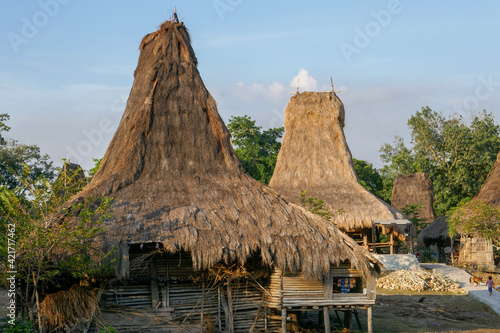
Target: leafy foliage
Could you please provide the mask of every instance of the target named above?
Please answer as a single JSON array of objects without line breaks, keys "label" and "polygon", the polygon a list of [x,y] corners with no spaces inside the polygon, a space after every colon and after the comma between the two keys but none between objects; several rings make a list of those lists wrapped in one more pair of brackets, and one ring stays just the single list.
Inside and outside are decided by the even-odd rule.
[{"label": "leafy foliage", "polygon": [[356,174],[357,174],[359,183],[366,189],[381,199],[387,202],[390,202],[391,194],[392,190],[392,186],[388,188],[384,185],[389,184],[384,177],[380,174],[378,170],[374,168],[372,164],[366,161],[353,158],[353,163]]},{"label": "leafy foliage", "polygon": [[337,210],[339,211],[334,212],[330,211],[326,206],[324,200],[313,197],[307,197],[307,191],[303,189],[299,197],[300,201],[300,205],[315,214],[320,216],[326,220],[331,221],[333,216],[342,214],[345,211],[342,209]]},{"label": "leafy foliage", "polygon": [[236,153],[245,171],[255,179],[265,184],[268,184],[272,176],[281,144],[278,140],[282,137],[284,131],[284,127],[276,128],[271,128],[261,132],[261,127],[256,126],[255,122],[250,117],[245,115],[244,117],[236,116],[231,117],[229,121],[228,128],[232,136],[232,142]]},{"label": "leafy foliage", "polygon": [[91,179],[95,174],[99,168],[103,158],[98,159],[94,158],[93,157],[94,167],[89,170],[89,175]]},{"label": "leafy foliage", "polygon": [[40,148],[35,145],[27,145],[18,143],[16,140],[6,140],[1,136],[1,132],[11,130],[4,122],[10,118],[8,114],[0,114],[0,185],[6,186],[10,190],[17,190],[23,195],[27,190],[18,177],[25,169],[27,165],[30,171],[29,180],[34,181],[40,176],[53,180],[55,174],[55,170],[50,160],[48,155],[41,155]]},{"label": "leafy foliage", "polygon": [[430,222],[424,218],[420,218],[420,212],[423,207],[423,205],[419,203],[420,204],[408,204],[401,208],[401,211],[412,221],[418,233],[420,231],[429,223],[424,223],[425,221]]},{"label": "leafy foliage", "polygon": [[[82,201],[78,201],[72,205],[64,205],[70,197],[83,188],[87,183],[86,177],[81,177],[81,170],[74,171],[62,169],[59,176],[54,182],[40,176],[34,181],[28,176],[32,174],[28,168],[18,178],[27,190],[29,200],[18,200],[15,204],[15,213],[6,218],[9,228],[15,227],[16,259],[15,263],[18,274],[25,286],[25,290],[20,294],[22,303],[29,309],[28,313],[35,313],[34,309],[38,295],[46,290],[56,290],[66,287],[75,281],[91,277],[101,277],[109,275],[111,271],[111,261],[101,257],[92,247],[92,241],[95,236],[104,231],[103,222],[112,217],[109,209],[113,198],[93,198]],[[68,216],[73,219],[71,223],[66,219],[62,222],[58,221],[56,216]]]},{"label": "leafy foliage", "polygon": [[0,114],[0,145],[4,145],[6,142],[2,135],[1,136],[1,132],[6,132],[10,130],[10,126],[9,128],[6,124],[5,126],[5,121],[6,121],[11,118],[10,117],[8,114]]},{"label": "leafy foliage", "polygon": [[498,206],[489,204],[478,200],[473,200],[459,205],[448,214],[449,231],[450,237],[454,237],[455,234],[459,234],[466,237],[473,236],[487,239],[491,243],[496,246],[500,247],[500,209]]},{"label": "leafy foliage", "polygon": [[381,159],[386,164],[382,170],[382,176],[394,181],[396,175],[420,172],[426,173],[432,181],[434,192],[434,209],[437,215],[441,215],[459,203],[462,199],[476,195],[488,175],[491,171],[500,148],[500,126],[495,125],[492,114],[485,111],[473,117],[470,124],[466,123],[461,116],[457,115],[446,117],[441,113],[432,110],[428,107],[424,107],[409,119],[408,124],[411,134],[411,147],[406,147],[401,137],[396,137],[393,145],[385,144],[381,149]]}]

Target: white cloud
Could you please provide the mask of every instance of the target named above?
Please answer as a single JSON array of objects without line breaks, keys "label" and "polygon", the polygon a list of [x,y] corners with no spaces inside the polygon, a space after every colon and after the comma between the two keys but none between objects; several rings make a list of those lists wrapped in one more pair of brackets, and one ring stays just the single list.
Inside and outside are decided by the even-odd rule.
[{"label": "white cloud", "polygon": [[232,94],[239,99],[247,102],[253,100],[259,99],[276,100],[280,100],[286,95],[285,86],[279,82],[275,82],[271,85],[266,86],[266,85],[255,83],[248,85],[242,82],[238,82],[232,89]]},{"label": "white cloud", "polygon": [[309,74],[309,72],[305,69],[300,69],[298,75],[294,77],[290,83],[290,87],[296,89],[297,87],[297,81],[298,83],[300,92],[301,91],[317,91],[318,85],[317,80]]}]

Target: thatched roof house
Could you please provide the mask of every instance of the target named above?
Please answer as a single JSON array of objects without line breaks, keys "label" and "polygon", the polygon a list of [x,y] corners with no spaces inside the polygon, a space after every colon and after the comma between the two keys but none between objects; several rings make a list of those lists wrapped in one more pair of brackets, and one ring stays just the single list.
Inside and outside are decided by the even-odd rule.
[{"label": "thatched roof house", "polygon": [[[457,230],[461,235],[461,248],[459,260],[463,263],[470,263],[480,265],[493,265],[494,263],[493,246],[487,239],[478,237],[474,235],[467,234],[465,230],[462,230],[461,226],[457,226]],[[491,172],[482,186],[479,192],[471,201],[472,203],[476,200],[476,203],[483,202],[489,205],[493,205],[500,206],[500,152]],[[468,206],[463,213],[466,216],[471,216],[478,213]],[[458,214],[457,210],[454,214]]]},{"label": "thatched roof house", "polygon": [[[111,208],[114,217],[105,222],[105,231],[95,239],[93,246],[102,253],[118,247],[117,277],[129,282],[103,290],[103,304],[144,310],[135,322],[136,314],[127,313],[125,322],[113,312],[103,314],[107,322],[144,331],[146,323],[152,327],[159,327],[158,319],[173,332],[197,331],[215,324],[229,332],[253,329],[268,329],[277,319],[267,311],[263,311],[265,297],[267,309],[281,310],[283,319],[278,321],[279,327],[286,329],[286,308],[295,307],[330,306],[360,305],[371,307],[375,302],[375,287],[372,269],[380,263],[353,240],[330,223],[299,206],[289,203],[274,190],[253,179],[245,173],[230,143],[230,135],[218,113],[216,103],[205,87],[197,69],[197,62],[185,25],[175,20],[165,22],[158,30],[144,37],[140,46],[140,54],[134,82],[123,117],[97,172],[89,184],[69,202],[79,202],[91,197],[114,197]],[[333,296],[334,278],[343,278],[353,289],[357,278],[356,293],[346,294],[344,298]],[[274,277],[267,285],[251,282],[270,274]],[[250,267],[267,270],[267,275],[251,272]],[[296,291],[309,283],[314,285],[308,292]],[[293,303],[284,303],[290,296]],[[60,219],[72,219],[69,215]]]},{"label": "thatched roof house", "polygon": [[427,220],[423,223],[430,223],[436,219],[433,207],[433,195],[432,182],[428,176],[424,173],[414,173],[416,174],[398,175],[395,180],[392,192],[392,199],[391,206],[400,210],[407,205],[412,205],[421,204],[422,206],[419,212],[419,218]]},{"label": "thatched roof house", "polygon": [[[343,211],[332,218],[334,224],[344,231],[349,232],[373,228],[375,220],[401,220],[406,218],[401,212],[382,201],[359,184],[353,165],[352,157],[344,135],[345,112],[343,104],[334,92],[304,92],[295,94],[291,99],[285,110],[285,134],[274,172],[270,182],[270,187],[274,188],[292,202],[298,203],[301,191],[307,190],[307,196],[318,198],[325,201],[327,208],[333,212]],[[385,231],[391,230],[400,237],[403,233],[400,228],[387,224],[382,227]]]},{"label": "thatched roof house", "polygon": [[428,247],[433,244],[439,244],[442,246],[450,246],[451,240],[449,233],[448,219],[446,215],[441,215],[422,230],[418,236],[417,241],[419,245],[424,245]]},{"label": "thatched roof house", "polygon": [[500,206],[500,152],[497,156],[497,159],[491,172],[488,176],[485,182],[482,186],[479,192],[472,200],[479,200],[489,204]]},{"label": "thatched roof house", "polygon": [[[197,62],[187,30],[182,23],[167,21],[157,31],[146,36],[139,47],[141,51],[133,85],[123,117],[97,172],[88,186],[74,197],[73,202],[87,197],[112,196],[114,200],[111,208],[115,218],[106,223],[106,232],[95,242],[105,252],[122,244],[158,242],[169,252],[190,251],[195,270],[206,269],[220,262],[238,262],[242,264],[256,251],[267,266],[275,265],[283,270],[300,271],[311,277],[321,278],[332,265],[348,260],[357,268],[368,271],[370,257],[348,237],[320,218],[293,204],[289,204],[274,191],[254,180],[244,172],[230,144],[230,135],[218,113],[215,101],[205,87],[197,69]],[[121,262],[121,274],[126,276],[127,263]],[[128,256],[121,254],[122,262]]]}]

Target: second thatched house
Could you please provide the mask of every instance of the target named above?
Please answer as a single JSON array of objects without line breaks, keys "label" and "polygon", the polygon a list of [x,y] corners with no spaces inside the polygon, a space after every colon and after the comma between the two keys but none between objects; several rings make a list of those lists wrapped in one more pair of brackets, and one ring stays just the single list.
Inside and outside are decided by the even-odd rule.
[{"label": "second thatched house", "polygon": [[[299,203],[302,191],[306,191],[306,196],[323,200],[327,208],[333,213],[332,222],[340,229],[358,240],[366,248],[376,252],[384,248],[389,248],[391,254],[397,252],[398,240],[404,240],[415,232],[413,225],[401,212],[382,201],[359,184],[354,168],[351,154],[344,135],[345,112],[343,104],[333,90],[332,92],[306,92],[294,94],[285,110],[285,134],[270,185],[292,202]],[[377,239],[379,232],[390,235],[389,241],[381,241]]]},{"label": "second thatched house", "polygon": [[414,212],[418,214],[418,218],[421,220],[416,228],[420,230],[436,219],[433,207],[433,195],[432,182],[428,176],[424,173],[413,173],[415,174],[398,175],[395,180],[392,192],[392,199],[391,206],[397,209],[401,210],[409,205],[420,205],[419,209]]},{"label": "second thatched house", "polygon": [[[80,202],[89,197],[114,197],[111,208],[114,217],[105,222],[105,231],[94,239],[93,248],[103,254],[116,249],[115,278],[102,289],[101,314],[95,322],[98,329],[111,325],[119,331],[219,332],[286,332],[291,317],[304,310],[323,309],[326,329],[330,330],[328,311],[333,308],[350,314],[353,306],[371,309],[375,302],[374,268],[380,263],[332,224],[296,205],[289,203],[274,190],[253,179],[244,172],[230,144],[230,135],[218,113],[215,101],[206,89],[197,69],[197,62],[185,25],[174,20],[163,23],[159,30],[144,37],[132,88],[123,117],[98,170],[89,185],[74,197],[71,202]],[[72,216],[61,216],[62,220],[70,220]]]}]

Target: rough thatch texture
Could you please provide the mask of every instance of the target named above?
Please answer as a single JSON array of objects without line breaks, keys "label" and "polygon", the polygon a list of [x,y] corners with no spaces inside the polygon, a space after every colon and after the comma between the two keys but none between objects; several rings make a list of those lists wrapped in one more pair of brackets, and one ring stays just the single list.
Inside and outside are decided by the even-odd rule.
[{"label": "rough thatch texture", "polygon": [[430,223],[436,219],[433,207],[433,195],[432,182],[428,176],[424,173],[414,173],[416,174],[398,175],[395,180],[392,192],[392,200],[391,205],[395,208],[401,210],[404,206],[409,205],[421,204],[422,206],[419,212],[419,218],[426,219],[425,223]]},{"label": "rough thatch texture", "polygon": [[343,132],[345,113],[343,104],[334,92],[303,92],[294,95],[285,110],[285,134],[274,173],[269,185],[293,202],[298,202],[298,196],[303,190],[307,190],[307,196],[322,199],[331,211],[343,210],[343,213],[333,217],[333,221],[342,231],[353,231],[372,227],[374,220],[388,220],[405,218],[403,214],[382,201],[359,184],[353,165],[352,157]]},{"label": "rough thatch texture", "polygon": [[[283,270],[302,271],[308,276],[319,278],[329,270],[330,265],[347,260],[367,274],[370,261],[377,262],[367,252],[329,223],[299,207],[288,203],[275,192],[245,174],[231,146],[229,133],[218,113],[215,102],[204,85],[196,66],[197,62],[190,41],[188,33],[183,23],[165,22],[158,31],[148,35],[143,39],[134,83],[119,127],[92,181],[73,201],[90,196],[114,196],[112,207],[114,219],[106,223],[106,232],[94,243],[104,252],[118,245],[124,259],[128,256],[126,243],[160,242],[170,252],[191,251],[194,269],[206,269],[220,262],[243,262],[254,253],[259,253],[265,265],[275,265]],[[126,275],[125,263],[122,259],[121,273]]]},{"label": "rough thatch texture", "polygon": [[497,159],[491,172],[485,182],[482,186],[479,192],[472,200],[477,200],[482,201],[486,203],[496,205],[500,205],[500,152],[497,156]]},{"label": "rough thatch texture", "polygon": [[99,305],[100,291],[84,289],[78,285],[74,285],[68,290],[62,291],[52,294],[47,295],[40,304],[40,315],[43,319],[49,329],[56,329],[67,331],[83,331],[90,323],[94,315],[99,312]]},{"label": "rough thatch texture", "polygon": [[448,223],[448,219],[446,215],[441,215],[421,231],[418,237],[417,241],[419,245],[424,245],[427,247],[433,244],[450,244],[449,228]]}]

